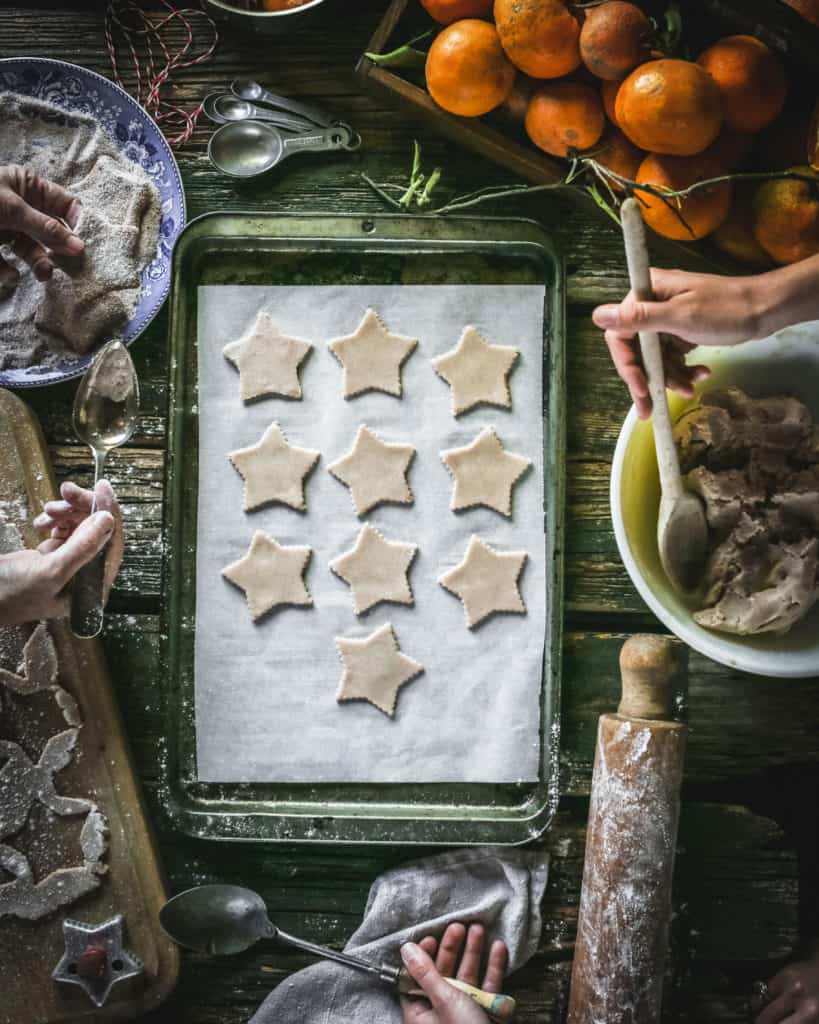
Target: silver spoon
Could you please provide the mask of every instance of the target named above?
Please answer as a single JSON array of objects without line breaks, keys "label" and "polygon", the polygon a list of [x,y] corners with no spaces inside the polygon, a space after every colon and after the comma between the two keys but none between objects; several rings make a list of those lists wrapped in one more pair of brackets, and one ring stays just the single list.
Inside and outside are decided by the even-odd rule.
[{"label": "silver spoon", "polygon": [[[694,590],[701,579],[708,550],[708,527],[703,504],[699,496],[685,489],[673,436],[667,399],[661,343],[657,332],[641,331],[639,335],[643,364],[646,372],[653,409],[652,420],[661,487],[661,498],[657,528],[657,536],[660,558],[664,571],[675,588],[684,592]],[[631,197],[622,204],[621,216],[631,288],[639,301],[654,301],[643,218],[637,200]]]},{"label": "silver spoon", "polygon": [[268,104],[278,109],[284,110],[307,118],[314,124],[320,127],[329,127],[333,122],[331,116],[325,111],[318,107],[271,93],[258,83],[250,79],[237,78],[231,84],[231,91],[239,98],[259,103]]},{"label": "silver spoon", "polygon": [[[423,995],[407,971],[386,964],[376,965],[362,959],[303,940],[280,930],[269,919],[266,906],[260,895],[252,890],[237,886],[216,884],[196,887],[180,893],[165,904],[159,914],[160,925],[169,937],[179,945],[198,952],[216,956],[235,954],[246,950],[262,939],[268,939],[369,974],[395,987],[403,994]],[[492,1020],[503,1023],[511,1020],[515,1010],[515,1000],[508,996],[487,992],[455,979],[446,978],[449,983],[468,995],[485,1010]]]},{"label": "silver spoon", "polygon": [[[94,491],[103,474],[107,454],[130,439],[137,424],[139,405],[138,379],[131,357],[121,341],[112,341],[101,347],[80,382],[73,405],[73,426],[79,440],[90,446],[94,460]],[[71,627],[77,636],[87,638],[97,636],[101,632],[104,615],[104,581],[106,552],[104,548],[92,561],[78,571],[73,580],[71,598]],[[94,497],[91,512],[96,511],[96,501]]]},{"label": "silver spoon", "polygon": [[255,120],[247,120],[225,124],[214,132],[208,146],[208,156],[215,167],[227,175],[238,178],[250,178],[267,172],[288,157],[300,152],[314,152],[356,148],[361,139],[347,126],[341,124],[299,135],[286,137],[275,126]]},{"label": "silver spoon", "polygon": [[304,118],[281,111],[268,110],[234,96],[230,93],[211,93],[203,100],[203,112],[214,123],[221,124],[250,119],[270,122],[285,130],[297,132],[311,132],[315,127],[313,123]]}]

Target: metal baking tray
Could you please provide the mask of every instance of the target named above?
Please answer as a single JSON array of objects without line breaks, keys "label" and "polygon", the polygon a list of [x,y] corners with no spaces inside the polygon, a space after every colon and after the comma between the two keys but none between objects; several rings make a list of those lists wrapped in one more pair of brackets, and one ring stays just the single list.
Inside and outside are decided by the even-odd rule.
[{"label": "metal baking tray", "polygon": [[[169,431],[165,497],[166,552],[163,589],[163,662],[167,686],[167,757],[162,760],[162,801],[174,827],[187,834],[210,839],[305,842],[432,844],[524,843],[545,831],[556,808],[562,608],[565,388],[564,360],[565,308],[563,264],[543,227],[525,219],[445,218],[391,215],[379,216],[276,215],[215,212],[187,225],[175,248],[170,305]],[[210,284],[356,285],[368,284],[503,284],[545,283],[544,334],[544,540],[550,601],[541,679],[532,681],[541,691],[541,755],[538,781],[522,784],[219,784],[198,782],[195,762],[194,651],[198,465],[197,287]]]}]

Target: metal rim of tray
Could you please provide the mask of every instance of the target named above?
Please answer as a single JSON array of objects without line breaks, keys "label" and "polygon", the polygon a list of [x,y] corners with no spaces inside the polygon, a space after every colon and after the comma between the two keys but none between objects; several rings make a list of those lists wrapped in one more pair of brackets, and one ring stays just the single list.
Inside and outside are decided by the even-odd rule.
[{"label": "metal rim of tray", "polygon": [[[514,845],[534,840],[547,829],[557,805],[562,616],[565,437],[565,303],[563,262],[541,224],[521,218],[446,218],[411,215],[258,214],[250,212],[208,213],[188,223],[174,250],[169,321],[169,418],[164,511],[167,545],[163,567],[162,666],[167,685],[166,720],[167,757],[160,759],[160,800],[172,827],[191,836],[220,840],[363,844],[468,845],[482,843]],[[548,356],[544,377],[544,552],[552,567],[545,573],[551,589],[541,682],[541,752],[539,781],[521,784],[421,784],[411,787],[424,801],[391,798],[410,789],[409,784],[344,784],[345,799],[327,796],[342,784],[220,784],[195,782],[193,664],[192,655],[195,615],[195,569],[191,569],[195,544],[195,512],[185,515],[186,473],[198,473],[198,457],[184,443],[196,423],[196,383],[186,379],[196,327],[195,303],[186,289],[186,276],[197,272],[211,245],[220,241],[241,253],[240,243],[263,239],[265,253],[314,255],[351,251],[361,256],[449,254],[526,259],[545,273],[544,354]],[[456,789],[476,794],[475,802],[448,799]],[[500,790],[516,799],[500,803],[489,800],[487,794]],[[253,797],[253,789],[271,790],[269,799]]]}]

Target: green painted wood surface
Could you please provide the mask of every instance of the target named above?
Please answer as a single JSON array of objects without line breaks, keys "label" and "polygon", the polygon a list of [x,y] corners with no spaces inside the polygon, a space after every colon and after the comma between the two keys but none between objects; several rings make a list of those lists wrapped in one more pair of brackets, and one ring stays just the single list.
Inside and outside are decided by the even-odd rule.
[{"label": "green painted wood surface", "polygon": [[[691,726],[675,890],[675,914],[666,992],[665,1022],[744,1022],[751,981],[770,972],[798,943],[800,862],[811,862],[808,824],[817,815],[819,702],[815,681],[785,682],[742,676],[692,654],[688,688],[679,698]],[[582,868],[584,828],[597,717],[618,700],[617,654],[624,637],[636,629],[659,630],[619,563],[608,515],[608,478],[614,442],[629,403],[588,314],[595,303],[619,297],[625,289],[625,269],[616,228],[550,196],[486,211],[539,217],[560,243],[568,264],[568,467],[566,625],[560,814],[545,841],[554,859],[544,907],[544,932],[539,955],[507,984],[519,1002],[521,1024],[563,1020]],[[162,675],[157,652],[163,535],[161,511],[166,394],[166,319],[161,315],[132,351],[142,380],[144,415],[131,445],[111,457],[110,472],[127,516],[128,546],[105,635],[105,648],[157,830],[172,890],[216,879],[237,881],[260,889],[282,927],[340,947],[357,924],[374,876],[418,851],[353,849],[304,850],[224,845],[182,839],[167,828],[155,798],[158,759],[162,758]],[[189,103],[240,73],[258,78],[286,94],[319,101],[354,124],[365,141],[358,154],[289,162],[263,183],[234,185],[214,174],[203,152],[209,130],[204,125],[179,157],[191,217],[213,209],[368,211],[382,207],[358,176],[363,169],[377,179],[398,180],[407,171],[412,137],[420,139],[427,162],[444,166],[444,186],[457,193],[508,180],[495,168],[457,151],[360,92],[352,70],[385,5],[385,0],[359,0],[303,33],[277,42],[226,35],[213,62],[188,72],[176,94]],[[262,948],[222,961],[186,955],[179,989],[168,1005],[148,1019],[155,1024],[241,1024],[273,986],[307,961],[295,954]],[[0,8],[0,56],[37,55],[72,60],[105,74],[109,70],[103,43],[101,5],[76,3],[52,9],[42,4]],[[59,478],[89,479],[87,453],[75,445],[69,422],[74,385],[26,395],[41,418]]]}]

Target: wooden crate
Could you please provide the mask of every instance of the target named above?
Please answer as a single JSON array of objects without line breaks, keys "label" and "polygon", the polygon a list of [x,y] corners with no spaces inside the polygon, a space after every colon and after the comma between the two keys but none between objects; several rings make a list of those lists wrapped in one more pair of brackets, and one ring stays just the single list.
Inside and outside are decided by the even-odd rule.
[{"label": "wooden crate", "polygon": [[[569,164],[537,150],[527,139],[521,127],[505,122],[496,112],[483,118],[464,118],[447,113],[433,101],[423,86],[423,69],[416,73],[382,67],[363,55],[356,70],[369,89],[385,95],[399,107],[422,120],[449,139],[504,167],[519,180],[541,185],[563,181]],[[819,30],[779,0],[681,0],[685,39],[694,56],[720,36],[736,33],[757,35],[782,56],[789,70],[792,89],[804,95],[806,108],[819,93]],[[405,43],[427,27],[438,27],[427,17],[418,0],[392,0],[365,52],[383,54]],[[690,269],[749,272],[707,243],[680,243],[654,235],[651,248],[667,260]],[[606,218],[606,215],[583,190],[566,188],[565,196]],[[650,0],[642,5],[655,14],[656,2]]]}]

